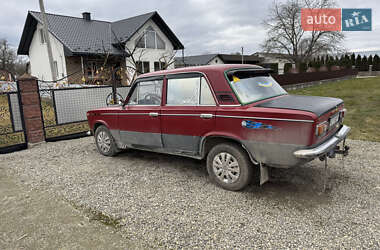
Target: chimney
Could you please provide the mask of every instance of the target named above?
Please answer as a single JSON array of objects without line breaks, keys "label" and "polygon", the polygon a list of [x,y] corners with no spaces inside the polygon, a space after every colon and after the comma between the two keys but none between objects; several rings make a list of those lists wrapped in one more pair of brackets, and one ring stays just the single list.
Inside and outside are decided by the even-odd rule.
[{"label": "chimney", "polygon": [[83,12],[82,15],[83,19],[89,21],[91,21],[91,13],[89,12]]}]

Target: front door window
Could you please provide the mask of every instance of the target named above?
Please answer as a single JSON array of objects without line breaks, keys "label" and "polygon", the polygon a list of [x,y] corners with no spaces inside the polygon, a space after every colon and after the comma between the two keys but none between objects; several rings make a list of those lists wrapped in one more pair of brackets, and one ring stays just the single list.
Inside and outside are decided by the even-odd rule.
[{"label": "front door window", "polygon": [[153,81],[148,81],[140,82],[136,83],[139,84],[135,87],[134,91],[129,100],[128,105],[160,105],[161,103],[162,87],[162,80],[151,80]]}]

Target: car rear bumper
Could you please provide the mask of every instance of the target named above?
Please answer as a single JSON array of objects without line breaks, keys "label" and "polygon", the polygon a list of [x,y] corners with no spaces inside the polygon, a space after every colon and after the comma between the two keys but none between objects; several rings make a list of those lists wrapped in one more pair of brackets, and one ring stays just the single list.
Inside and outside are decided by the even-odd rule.
[{"label": "car rear bumper", "polygon": [[345,125],[343,125],[335,135],[325,142],[318,146],[313,148],[303,149],[295,151],[293,154],[295,157],[303,159],[312,159],[326,154],[334,150],[337,145],[338,144],[347,137],[348,133],[350,132],[351,128]]}]

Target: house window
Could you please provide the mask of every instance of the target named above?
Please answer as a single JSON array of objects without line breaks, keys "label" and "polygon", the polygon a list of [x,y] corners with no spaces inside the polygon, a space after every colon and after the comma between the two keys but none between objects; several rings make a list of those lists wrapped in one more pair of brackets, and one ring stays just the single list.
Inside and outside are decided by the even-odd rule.
[{"label": "house window", "polygon": [[102,66],[103,64],[103,62],[95,61],[87,61],[86,64],[86,71],[85,69],[88,78],[93,79],[99,77],[98,74],[99,74],[99,70]]},{"label": "house window", "polygon": [[46,43],[46,41],[43,29],[39,29],[40,41],[42,44]]},{"label": "house window", "polygon": [[164,41],[151,26],[148,26],[146,30],[144,32],[135,42],[137,48],[144,48],[161,49],[165,49],[165,43]]},{"label": "house window", "polygon": [[59,75],[58,70],[58,66],[57,61],[55,61],[53,62],[54,70],[53,68],[56,77],[58,77],[58,73]]},{"label": "house window", "polygon": [[157,71],[165,69],[165,63],[163,62],[154,62],[154,70]]},{"label": "house window", "polygon": [[137,64],[136,65],[137,75],[150,72],[150,65],[148,61],[139,61],[135,63]]},{"label": "house window", "polygon": [[162,40],[160,36],[156,34],[156,39],[157,49],[165,49],[165,42]]}]

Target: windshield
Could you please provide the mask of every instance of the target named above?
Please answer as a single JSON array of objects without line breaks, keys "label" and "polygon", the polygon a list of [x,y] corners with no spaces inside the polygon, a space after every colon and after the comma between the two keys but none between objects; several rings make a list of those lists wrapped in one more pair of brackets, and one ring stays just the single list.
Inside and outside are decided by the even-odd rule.
[{"label": "windshield", "polygon": [[265,99],[281,95],[288,94],[268,73],[261,73],[250,70],[246,71],[237,71],[229,72],[227,75],[231,86],[241,103],[242,104],[246,104]]}]

